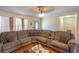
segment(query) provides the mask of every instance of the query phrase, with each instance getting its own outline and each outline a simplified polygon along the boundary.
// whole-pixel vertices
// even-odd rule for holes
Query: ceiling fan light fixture
[[[45,15],[46,10],[45,6],[39,6],[38,9],[39,13],[39,17],[44,17]]]
[[[45,15],[45,13],[39,13],[39,17],[44,17]]]

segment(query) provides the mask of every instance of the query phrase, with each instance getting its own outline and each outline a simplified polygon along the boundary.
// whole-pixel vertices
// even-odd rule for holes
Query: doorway
[[[66,31],[71,31],[71,34],[72,32],[77,39],[77,15],[68,15],[66,16],[61,16],[60,18],[60,22],[61,26],[60,24],[61,30]]]
[[[35,29],[38,30],[39,26],[38,28],[39,24],[38,21],[35,21]]]

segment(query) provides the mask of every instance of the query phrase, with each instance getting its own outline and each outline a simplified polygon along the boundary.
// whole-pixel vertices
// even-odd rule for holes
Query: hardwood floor
[[[17,49],[13,52],[11,53],[22,53],[26,50],[29,50],[30,49],[38,43],[32,43],[30,44],[25,46]],[[51,53],[58,53],[53,49],[52,49],[49,47],[42,45],[44,49],[46,49]]]

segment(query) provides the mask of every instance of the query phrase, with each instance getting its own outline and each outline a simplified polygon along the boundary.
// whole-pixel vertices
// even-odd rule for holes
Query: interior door
[[[63,20],[63,27],[65,31],[66,31],[70,30],[75,36],[76,34],[75,30],[76,32],[76,27],[75,16],[72,16],[68,17],[64,17]]]
[[[35,29],[38,30],[38,24],[39,26],[38,22],[39,21],[35,22]]]

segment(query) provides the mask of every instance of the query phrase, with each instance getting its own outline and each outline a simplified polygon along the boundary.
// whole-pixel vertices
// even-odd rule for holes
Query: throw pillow
[[[4,44],[8,42],[7,41],[5,37],[5,34],[2,34],[0,37],[0,42]]]

